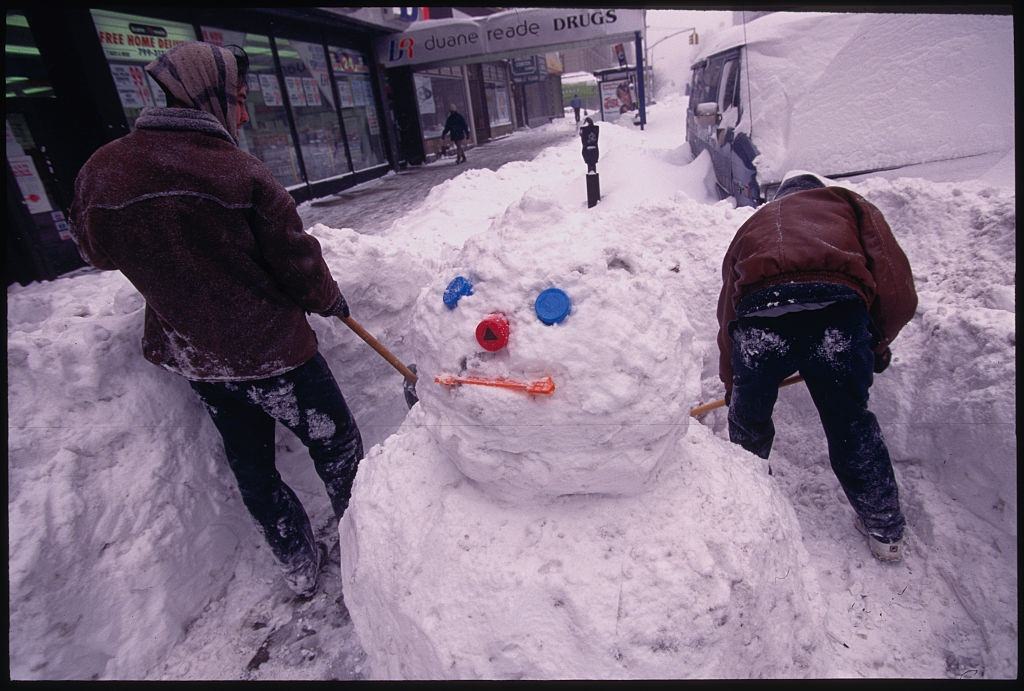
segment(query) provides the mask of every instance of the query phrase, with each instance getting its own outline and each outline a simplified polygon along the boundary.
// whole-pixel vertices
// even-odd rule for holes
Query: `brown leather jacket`
[[[143,352],[146,359],[192,380],[244,380],[274,376],[303,364],[317,352],[317,339],[306,319],[305,312],[326,312],[341,294],[322,256],[319,242],[305,231],[292,198],[261,161],[238,148],[217,117],[203,111],[177,108],[147,110],[136,124],[137,130],[100,148],[84,166],[76,180],[71,227],[83,258],[98,269],[119,269],[146,299]]]
[[[883,352],[916,312],[917,298],[910,265],[880,211],[861,196],[847,189],[831,186],[824,188],[796,192],[764,205],[740,227],[726,253],[722,266],[723,286],[718,302],[720,377],[728,391],[732,385],[730,322],[736,318],[736,305],[744,297],[763,288],[784,283],[820,282],[844,285],[856,291],[864,301],[879,339],[874,348],[877,353]]]

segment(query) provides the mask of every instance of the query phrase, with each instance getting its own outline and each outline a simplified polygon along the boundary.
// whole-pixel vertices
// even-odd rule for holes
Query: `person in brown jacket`
[[[910,265],[879,210],[864,198],[813,173],[795,171],[786,175],[772,201],[761,207],[739,228],[725,255],[722,269],[723,285],[718,304],[720,377],[726,388],[730,441],[767,460],[775,434],[772,413],[781,381],[798,370],[802,374],[825,429],[831,466],[857,515],[856,528],[866,535],[873,555],[887,562],[901,559],[904,523],[891,461],[876,418],[866,407],[873,373],[882,373],[891,360],[890,344],[915,313],[917,301]]]
[[[167,95],[168,107],[144,110],[131,133],[98,149],[77,175],[72,213],[72,232],[84,259],[97,269],[120,270],[146,299],[143,354],[146,359],[187,379],[205,405],[223,440],[224,448],[244,502],[282,566],[288,587],[304,598],[314,593],[327,550],[315,541],[308,516],[293,491],[282,480],[275,467],[275,419],[285,425],[307,446],[339,520],[345,511],[363,448],[359,430],[316,341],[305,314],[348,317],[348,306],[322,255],[318,241],[304,230],[292,198],[262,162],[237,147],[237,128],[248,119],[245,105],[247,57],[239,47],[233,50],[195,41],[177,46],[145,67]]]

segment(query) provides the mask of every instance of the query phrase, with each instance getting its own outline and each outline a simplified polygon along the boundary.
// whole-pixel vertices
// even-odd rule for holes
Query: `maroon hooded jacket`
[[[277,375],[303,364],[317,352],[317,339],[306,319],[306,312],[328,313],[340,298],[340,291],[323,259],[318,241],[304,231],[292,198],[261,161],[238,148],[224,121],[237,111],[221,107],[235,95],[236,74],[230,53],[220,48],[220,60],[208,59],[213,92],[226,91],[217,109],[199,101],[196,108],[150,108],[137,120],[135,131],[97,150],[76,178],[71,229],[84,259],[98,269],[119,269],[146,299],[143,357],[189,379],[205,381],[258,379]],[[184,53],[193,63],[215,53],[207,43],[208,49]]]
[[[863,299],[879,339],[874,349],[881,354],[913,316],[918,304],[910,265],[880,211],[858,194],[840,187],[832,186],[791,193],[761,207],[739,228],[726,253],[722,268],[723,286],[718,302],[720,377],[728,391],[732,386],[730,322],[736,318],[736,306],[742,298],[764,288],[785,283],[816,282],[840,284],[853,289]]]

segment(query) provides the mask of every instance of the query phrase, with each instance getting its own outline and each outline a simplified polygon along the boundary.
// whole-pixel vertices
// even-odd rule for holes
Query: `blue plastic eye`
[[[455,277],[448,285],[443,294],[443,303],[450,309],[455,309],[459,300],[464,296],[473,295],[473,284],[466,278],[460,275]]]
[[[552,325],[562,322],[569,314],[571,310],[571,300],[565,292],[557,288],[548,288],[540,293],[535,302],[535,311],[539,319],[546,325]]]

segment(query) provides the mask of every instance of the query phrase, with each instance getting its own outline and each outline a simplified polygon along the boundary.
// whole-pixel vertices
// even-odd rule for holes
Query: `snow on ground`
[[[360,678],[385,672],[369,667],[342,604],[336,551],[322,593],[297,613],[238,497],[212,425],[185,382],[143,361],[140,352],[142,301],[119,273],[102,273],[8,289],[10,659],[13,678],[192,679],[239,678]],[[823,600],[823,645],[812,660],[825,676],[1014,678],[1017,673],[1017,592],[1015,390],[1015,194],[1004,182],[1013,151],[976,180],[938,183],[912,178],[873,178],[850,185],[882,209],[910,259],[921,299],[918,314],[893,345],[894,365],[873,386],[872,403],[892,452],[909,524],[906,560],[896,567],[876,563],[851,525],[853,514],[829,468],[824,440],[809,397],[799,384],[780,394],[772,482],[793,509]],[[415,346],[407,327],[417,299],[471,236],[510,220],[524,234],[552,233],[584,219],[620,236],[619,246],[640,266],[680,267],[664,284],[682,298],[702,362],[700,400],[718,399],[715,304],[720,286],[720,260],[734,232],[752,211],[709,196],[707,159],[690,162],[683,140],[683,100],[667,98],[652,108],[648,130],[601,124],[601,205],[587,210],[579,141],[566,121],[566,143],[495,172],[467,171],[410,208],[406,219],[378,237],[314,227],[357,320],[405,359]],[[395,433],[405,414],[398,375],[339,323],[310,319],[370,446]],[[320,535],[331,535],[326,496],[303,449],[289,432],[279,430],[279,468],[308,508]],[[646,517],[612,511],[601,517],[612,528],[634,535]],[[717,411],[686,433],[726,438],[724,411]],[[490,504],[480,501],[459,508],[484,522]],[[515,560],[499,565],[508,576],[539,565]],[[415,413],[391,445],[415,434]],[[737,447],[732,462],[753,458]]]

